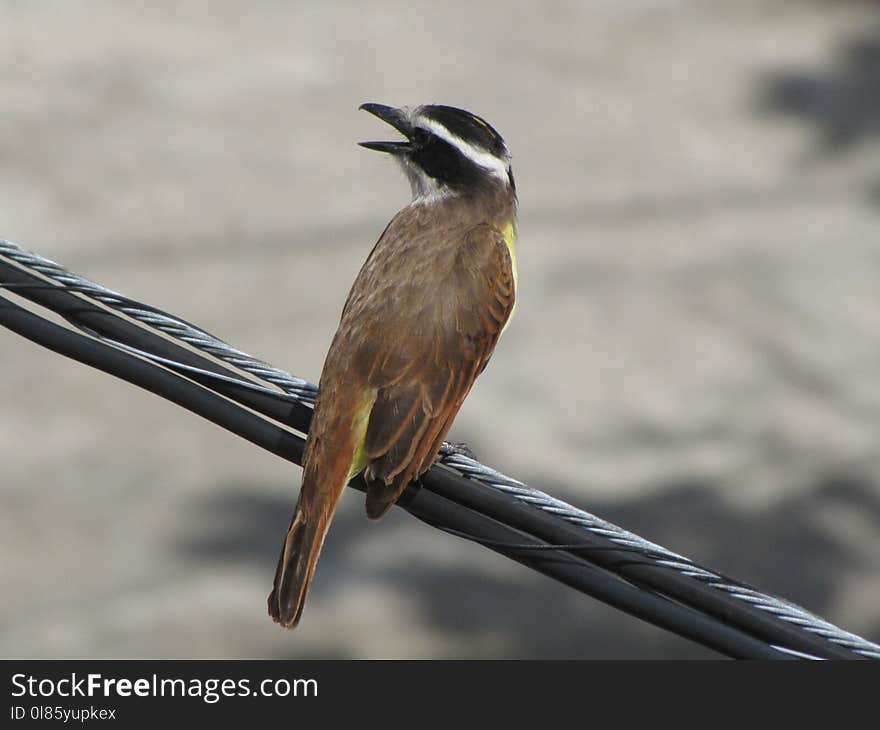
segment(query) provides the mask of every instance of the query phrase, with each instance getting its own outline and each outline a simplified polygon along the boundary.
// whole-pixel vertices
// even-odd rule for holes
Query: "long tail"
[[[275,622],[289,629],[296,627],[300,619],[318,559],[337,504],[349,479],[363,470],[365,465],[363,449],[364,439],[376,394],[375,390],[335,389],[321,374],[321,393],[331,397],[325,406],[319,394],[306,445],[302,485],[294,514],[287,532],[275,572],[275,581],[269,596],[269,614]]]
[[[299,499],[281,551],[274,580],[273,589],[268,598],[268,612],[274,621],[288,628],[294,628],[300,620],[306,597],[325,538],[338,502],[348,480],[351,459],[346,457],[344,447],[342,454],[333,454],[328,464],[322,449],[307,449],[306,462]]]
[[[272,591],[268,599],[268,611],[273,620],[287,628],[293,628],[298,624],[304,608],[305,600],[315,569],[329,524],[329,520],[309,521],[302,510],[298,507],[287,533],[277,567]]]

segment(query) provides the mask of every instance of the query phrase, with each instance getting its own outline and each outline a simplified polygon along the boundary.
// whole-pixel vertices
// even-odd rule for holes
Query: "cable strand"
[[[243,402],[272,419],[306,432],[317,389],[315,385],[240,351],[211,334],[175,316],[136,301],[72,273],[56,263],[9,242],[0,240],[0,264],[5,259],[17,269],[39,273],[43,280],[3,281],[0,286],[52,308],[38,293],[73,296],[81,303],[78,307],[68,302],[58,312],[75,326],[111,348],[196,383]],[[759,617],[765,615],[774,629],[790,628],[787,638],[804,638],[799,647],[768,643],[769,649],[794,656],[813,657],[813,650],[843,657],[819,640],[863,658],[880,659],[880,646],[838,627],[789,601],[767,594],[701,566],[687,558],[506,475],[446,446],[441,452],[440,464],[426,475],[425,482],[435,489],[444,483],[443,468],[531,510],[537,510],[554,520],[554,526],[569,525],[567,536],[608,542],[604,545],[553,539],[542,543],[513,542],[493,544],[487,537],[460,535],[512,556],[515,551],[562,551],[604,560],[604,569],[630,570],[644,590],[657,590],[662,581],[650,577],[649,567],[678,577],[675,582],[690,588],[682,592],[705,612],[720,602],[726,607],[737,606],[743,621],[766,633],[768,624]],[[281,392],[240,379],[197,357],[181,363],[178,352],[161,354],[149,351],[157,344],[125,341],[130,332],[118,340],[105,334],[94,316],[87,322],[84,314],[96,315],[96,308],[88,303],[92,300],[147,327],[223,362],[227,366],[278,388]],[[14,305],[0,297],[7,313]],[[274,401],[287,401],[286,409],[280,409]],[[0,273],[11,275],[8,264]]]

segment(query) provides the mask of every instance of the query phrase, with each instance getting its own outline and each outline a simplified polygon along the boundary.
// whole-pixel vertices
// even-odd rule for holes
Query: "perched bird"
[[[366,509],[369,518],[379,518],[393,505],[409,482],[429,470],[455,417],[478,375],[483,371],[514,308],[515,284],[516,190],[507,147],[501,136],[483,119],[464,110],[442,105],[395,108],[371,102],[360,107],[400,131],[405,140],[359,143],[364,147],[390,154],[402,167],[412,187],[412,202],[395,215],[381,235],[356,278],[343,309],[341,320],[326,358],[304,456],[304,472],[299,499],[280,556],[268,607],[273,620],[288,628],[296,627],[329,525],[342,492],[349,480],[363,471],[367,482]]]

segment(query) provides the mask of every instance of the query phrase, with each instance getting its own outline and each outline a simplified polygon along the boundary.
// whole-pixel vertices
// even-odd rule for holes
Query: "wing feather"
[[[380,366],[374,362],[369,372],[378,387],[378,396],[372,410],[366,436],[368,489],[367,510],[371,517],[381,516],[394,503],[408,483],[430,468],[460,408],[478,375],[488,363],[501,332],[513,308],[515,294],[511,258],[500,231],[492,225],[478,225],[466,231],[450,259],[445,279],[438,284],[443,288],[425,300],[428,305],[413,322],[399,323],[399,327],[421,333],[421,337],[401,338],[402,350],[385,356]],[[406,352],[407,342],[414,348]]]

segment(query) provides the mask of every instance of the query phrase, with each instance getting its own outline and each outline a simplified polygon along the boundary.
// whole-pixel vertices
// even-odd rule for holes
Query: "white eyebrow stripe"
[[[466,157],[478,165],[488,170],[494,175],[504,181],[508,180],[508,168],[505,162],[494,155],[476,148],[461,138],[451,133],[445,126],[434,120],[423,117],[417,120],[416,126],[422,125],[435,135],[455,147]]]

